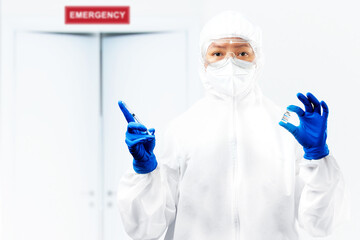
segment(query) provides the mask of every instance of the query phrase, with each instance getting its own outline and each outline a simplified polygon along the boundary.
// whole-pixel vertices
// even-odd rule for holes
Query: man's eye
[[[249,54],[245,52],[242,52],[238,55],[243,56],[247,56]]]
[[[213,55],[218,57],[221,56],[221,53],[217,52],[215,53],[213,53]]]

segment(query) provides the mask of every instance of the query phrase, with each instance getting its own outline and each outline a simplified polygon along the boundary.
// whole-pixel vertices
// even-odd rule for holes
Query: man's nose
[[[225,57],[229,57],[233,58],[236,57],[235,53],[231,52],[227,52]]]

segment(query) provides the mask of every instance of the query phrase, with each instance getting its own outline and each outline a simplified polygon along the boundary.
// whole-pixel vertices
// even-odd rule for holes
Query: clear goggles
[[[218,65],[227,61],[227,59],[232,58],[235,60],[240,60],[245,61],[251,63],[255,63],[255,53],[252,47],[249,42],[243,39],[239,38],[224,38],[218,39],[211,40],[207,49],[206,53],[204,57],[205,63],[207,65]]]

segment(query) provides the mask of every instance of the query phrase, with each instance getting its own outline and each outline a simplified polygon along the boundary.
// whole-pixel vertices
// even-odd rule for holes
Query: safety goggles
[[[245,61],[251,63],[255,62],[255,53],[252,47],[249,42],[243,39],[239,38],[223,38],[211,40],[207,49],[204,60],[207,65],[217,65],[222,62],[226,62],[225,59],[232,58],[239,60]]]

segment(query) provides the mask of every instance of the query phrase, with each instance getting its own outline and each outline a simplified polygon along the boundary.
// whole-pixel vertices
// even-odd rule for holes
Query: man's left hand
[[[287,121],[287,123],[280,121],[279,124],[289,131],[303,147],[305,153],[304,158],[309,160],[322,158],[328,155],[329,153],[328,147],[326,143],[327,133],[327,129],[328,107],[324,101],[319,102],[315,96],[311,93],[307,93],[307,97],[302,94],[303,93],[298,93],[297,96],[299,100],[303,103],[305,107],[305,111],[299,107],[294,105],[289,105],[287,108],[289,111],[294,112],[298,115],[300,122],[300,126],[295,126]],[[323,112],[321,115],[321,106],[323,108]]]

